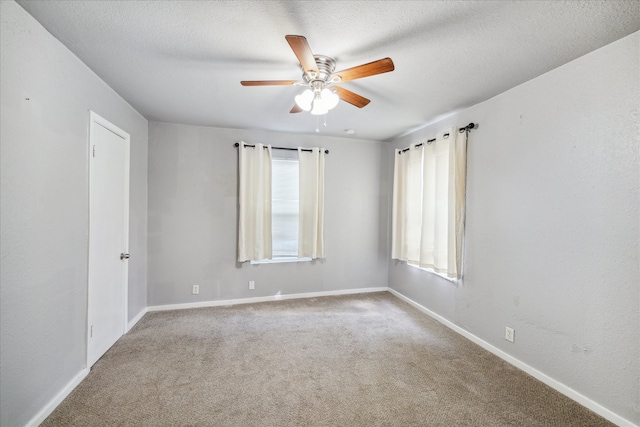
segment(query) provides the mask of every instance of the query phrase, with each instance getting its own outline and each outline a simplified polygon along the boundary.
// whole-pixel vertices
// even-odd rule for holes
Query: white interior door
[[[124,334],[127,318],[128,225],[129,171],[129,135],[91,111],[90,116],[90,190],[89,237],[87,363],[88,369]]]

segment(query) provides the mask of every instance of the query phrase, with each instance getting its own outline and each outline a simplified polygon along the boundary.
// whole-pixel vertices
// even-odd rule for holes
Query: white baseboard
[[[295,299],[333,296],[379,292],[384,292],[390,289],[386,287],[379,287],[375,288],[367,288],[343,290],[304,293],[294,294],[278,294],[270,296],[247,298],[224,300],[218,300],[189,303],[162,305],[146,307],[148,312],[186,309],[235,305]]]
[[[26,427],[36,427],[40,425],[56,408],[77,386],[89,373],[89,369],[83,368],[61,391],[38,412],[26,425]]]
[[[560,382],[501,350],[437,314],[393,289],[389,288],[389,292],[463,336],[473,342],[509,363],[537,379],[580,404],[615,424],[619,426],[628,427],[638,427],[637,425],[615,413]]]
[[[148,310],[149,309],[145,308],[139,312],[135,317],[128,322],[125,334],[129,332],[142,318],[147,312]]]

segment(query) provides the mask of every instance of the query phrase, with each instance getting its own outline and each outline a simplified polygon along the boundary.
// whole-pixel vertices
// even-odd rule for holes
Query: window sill
[[[251,264],[269,264],[284,263],[301,262],[305,262],[310,261],[313,259],[311,258],[301,258],[287,257],[285,258],[276,258],[258,261],[250,261]]]
[[[407,262],[406,264],[411,267],[420,269],[420,270],[428,272],[436,275],[444,279],[453,283],[457,283],[459,279],[449,277],[444,273],[440,273],[430,268],[425,268],[421,267],[418,265]]]

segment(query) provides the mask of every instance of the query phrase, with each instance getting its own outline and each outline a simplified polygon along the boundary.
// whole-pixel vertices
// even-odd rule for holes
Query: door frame
[[[87,155],[88,185],[87,191],[88,195],[88,218],[87,251],[87,276],[86,299],[85,362],[85,367],[90,370],[89,359],[89,350],[90,330],[91,326],[89,298],[90,284],[90,264],[91,214],[91,172],[91,159],[93,155],[93,150],[94,126],[100,126],[120,137],[124,140],[125,146],[125,167],[124,210],[123,214],[125,218],[124,225],[124,230],[125,240],[123,250],[124,253],[129,253],[129,219],[130,175],[130,135],[126,132],[93,111],[89,109],[89,118]],[[123,304],[122,335],[126,334],[128,322],[128,292],[129,288],[128,279],[128,268],[129,264],[127,259],[125,259],[123,269]]]

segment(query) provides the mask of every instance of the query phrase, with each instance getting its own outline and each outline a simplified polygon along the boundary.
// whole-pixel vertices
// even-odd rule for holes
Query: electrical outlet
[[[192,290],[192,294],[197,295],[195,294],[199,294],[199,285],[193,285]]]
[[[249,281],[249,288],[250,290],[254,290],[255,288],[255,281],[251,280],[253,281]]]
[[[509,341],[513,343],[515,338],[515,331],[513,328],[506,326],[505,327],[505,334],[504,338],[508,341]]]

